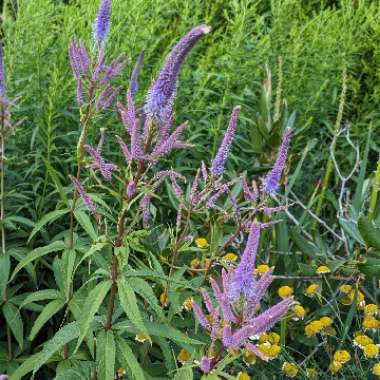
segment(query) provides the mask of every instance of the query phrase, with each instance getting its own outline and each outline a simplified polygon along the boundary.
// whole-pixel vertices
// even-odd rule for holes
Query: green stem
[[[368,218],[371,222],[372,221],[375,215],[377,200],[378,193],[380,186],[380,155],[379,155],[376,172],[375,171],[374,177],[371,194],[369,205],[369,211]]]

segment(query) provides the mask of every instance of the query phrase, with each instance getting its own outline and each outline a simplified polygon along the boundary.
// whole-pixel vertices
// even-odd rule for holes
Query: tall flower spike
[[[173,102],[175,95],[177,83],[177,78],[181,67],[187,55],[199,39],[210,32],[211,28],[207,25],[200,25],[194,28],[177,43],[168,56],[161,70],[157,79],[150,88],[145,107],[145,112],[153,117],[156,122],[161,126],[167,118],[171,116]]]
[[[110,28],[110,18],[111,4],[111,0],[101,0],[99,10],[94,25],[93,32],[93,36],[94,42],[98,43],[99,45],[104,44],[106,38],[107,38]]]
[[[84,145],[85,150],[90,154],[94,161],[95,162],[89,166],[93,169],[99,169],[102,175],[106,180],[111,181],[112,177],[112,172],[118,170],[117,166],[111,163],[106,163],[98,152],[89,145],[85,144],[87,145]]]
[[[211,164],[210,170],[213,176],[218,176],[223,174],[224,170],[224,166],[227,159],[234,135],[236,130],[237,122],[238,117],[240,112],[240,106],[236,106],[233,110],[231,115],[230,122],[222,142],[216,155]]]
[[[69,176],[75,187],[77,191],[81,197],[83,201],[89,210],[92,214],[96,214],[96,209],[94,204],[92,200],[81,184],[75,177],[70,175],[71,176]]]
[[[261,224],[254,222],[251,225],[247,243],[240,262],[235,269],[233,273],[230,289],[230,295],[231,299],[236,300],[242,295],[248,300],[253,294],[255,287],[255,281],[253,277],[254,266],[259,243]]]
[[[145,52],[144,48],[140,53],[137,60],[131,76],[131,78],[128,92],[130,93],[133,99],[134,101],[138,90],[138,78],[141,68],[144,57]]]
[[[291,136],[291,129],[287,128],[283,137],[282,143],[280,147],[276,161],[271,171],[267,175],[264,181],[264,185],[263,189],[266,194],[274,193],[278,189],[282,173],[286,162]]]
[[[0,46],[0,100],[1,102],[5,102],[7,101],[6,86],[6,79],[5,66],[4,62],[3,49],[1,45]]]

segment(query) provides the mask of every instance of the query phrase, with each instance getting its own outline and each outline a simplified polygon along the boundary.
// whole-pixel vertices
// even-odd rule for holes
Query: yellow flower
[[[170,301],[166,293],[167,292],[162,292],[164,293],[161,293],[160,297],[160,301],[163,307],[168,307],[170,303]]]
[[[238,375],[237,380],[251,380],[251,377],[245,372],[240,372]]]
[[[362,325],[363,329],[376,329],[378,326],[378,321],[372,316],[365,316],[363,320]]]
[[[311,284],[306,288],[305,293],[305,295],[309,297],[313,297],[318,290],[319,289],[319,285],[317,284]]]
[[[341,363],[342,365],[348,362],[351,358],[351,357],[350,353],[346,350],[339,350],[335,352],[333,358],[335,363],[336,362]]]
[[[117,370],[117,374],[118,378],[124,377],[126,374],[126,370],[124,368],[120,368]]]
[[[341,303],[345,305],[351,305],[353,302],[355,298],[356,289],[351,289],[347,294],[347,295],[340,300]],[[364,296],[362,292],[358,291],[357,294],[357,303],[359,306],[363,306],[365,305]]]
[[[266,343],[262,343],[258,345],[258,349],[262,352],[262,354],[268,357],[269,357],[269,352],[271,345],[269,342],[264,342]]]
[[[306,373],[309,378],[313,378],[311,379],[317,378],[318,374],[318,372],[316,368],[306,368]]]
[[[227,253],[222,257],[222,261],[227,263],[231,263],[236,261],[238,257],[235,253],[229,252],[231,253]]]
[[[332,327],[332,326],[328,326],[323,329],[323,333],[329,335],[334,336],[336,335],[336,331],[335,328]]]
[[[262,264],[258,266],[254,271],[254,273],[261,275],[268,271],[270,269],[269,265],[266,264]]]
[[[204,268],[208,268],[210,266],[211,260],[207,258],[203,260],[203,266]]]
[[[321,266],[320,266],[316,269],[316,273],[319,274],[325,274],[330,273],[330,270],[328,266],[324,265]]]
[[[184,363],[190,360],[191,358],[191,356],[189,352],[182,348],[177,357],[177,360],[182,363]]]
[[[270,332],[269,335],[269,341],[271,344],[275,344],[280,342],[280,335],[274,332]]]
[[[327,327],[331,325],[332,325],[333,321],[332,318],[331,318],[327,316],[324,316],[320,318],[320,322],[322,323],[323,327]]]
[[[267,351],[267,355],[270,359],[274,359],[277,358],[281,350],[281,347],[279,345],[275,344],[274,343]]]
[[[198,238],[195,240],[195,244],[196,244],[198,248],[203,248],[208,247],[209,243],[208,243],[207,239],[203,238]]]
[[[378,311],[377,305],[373,304],[369,304],[365,306],[364,307],[364,314],[369,315],[375,315],[379,312]]]
[[[244,358],[245,363],[251,365],[251,364],[255,364],[257,360],[257,358],[255,354],[247,350],[245,353]]]
[[[322,322],[318,321],[313,321],[309,323],[309,324],[305,326],[305,335],[309,337],[315,335],[320,332],[323,328],[324,327],[322,323]]]
[[[348,284],[343,284],[345,285],[340,286],[340,291],[343,293],[347,294],[352,290],[352,286]]]
[[[188,298],[184,301],[182,307],[183,305],[183,308],[187,311],[191,311],[192,309],[193,299],[194,298],[190,297]]]
[[[282,298],[286,298],[292,295],[293,293],[293,288],[292,288],[288,286],[281,286],[278,290],[278,295]]]
[[[329,369],[332,373],[336,373],[339,372],[342,367],[342,364],[339,362],[335,362],[335,361],[331,363],[330,362]]]
[[[293,307],[293,311],[297,316],[298,318],[303,319],[304,319],[304,317],[306,313],[304,308],[300,305],[296,305]]]
[[[358,335],[354,338],[353,342],[354,346],[356,346],[362,349],[366,346],[374,342],[373,341],[370,337],[369,337],[365,335]]]
[[[363,352],[366,358],[373,358],[377,357],[377,356],[379,352],[379,347],[376,345],[372,343],[370,343],[364,347]]]
[[[291,377],[292,378],[296,377],[298,373],[298,369],[296,365],[293,363],[285,362],[282,367],[283,372],[285,373],[287,377]]]
[[[375,364],[372,370],[372,372],[375,376],[380,377],[380,363],[376,363],[378,364]]]
[[[143,334],[136,334],[135,339],[137,342],[144,343],[148,338]]]
[[[191,260],[190,265],[191,268],[197,268],[199,266],[200,262],[198,258],[193,258],[195,259]]]
[[[264,343],[269,342],[269,334],[262,334],[259,338],[259,343]]]

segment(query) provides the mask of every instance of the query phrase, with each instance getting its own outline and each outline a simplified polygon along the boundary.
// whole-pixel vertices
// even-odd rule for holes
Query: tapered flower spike
[[[138,91],[138,78],[141,68],[144,57],[145,52],[144,48],[140,53],[138,57],[134,68],[132,73],[128,92],[131,94],[133,100],[135,100],[136,95]]]
[[[204,328],[208,330],[212,329],[208,320],[201,309],[196,302],[193,302],[192,307],[195,315],[200,325]]]
[[[214,307],[212,303],[211,299],[208,293],[205,289],[202,288],[200,291],[202,295],[204,302],[205,305],[207,309],[210,314],[214,313],[215,308]]]
[[[117,166],[111,163],[106,163],[98,152],[89,145],[85,144],[87,145],[84,145],[85,150],[90,154],[94,161],[95,162],[89,166],[93,169],[99,169],[102,175],[106,180],[111,181],[112,177],[112,172],[115,171],[119,170]]]
[[[116,136],[116,137],[121,149],[126,162],[128,163],[132,161],[132,158],[127,145],[122,139],[120,136]]]
[[[236,317],[233,313],[231,309],[231,304],[228,295],[225,291],[223,294],[215,280],[211,277],[210,281],[215,297],[217,301],[220,306],[223,313],[224,320],[230,322],[237,322],[237,318]]]
[[[222,142],[215,157],[212,161],[210,171],[214,177],[222,175],[224,171],[224,166],[228,156],[234,136],[236,130],[237,122],[241,107],[236,105],[233,110],[231,115],[230,122]]]
[[[96,214],[96,209],[94,204],[92,200],[81,184],[75,177],[70,175],[71,176],[69,176],[75,187],[80,196],[87,207],[92,214]]]
[[[254,221],[251,225],[247,243],[240,262],[233,273],[230,289],[230,295],[231,299],[236,300],[242,295],[247,299],[248,299],[252,296],[255,289],[255,281],[253,275],[254,268],[259,242],[261,225]]]
[[[208,356],[203,356],[200,362],[200,369],[201,369],[203,373],[207,374],[211,371],[213,367],[212,362],[212,358],[206,357]]]
[[[3,49],[1,45],[0,46],[0,101],[5,102],[7,101],[6,86],[6,79],[5,66],[4,62]]]
[[[108,35],[110,28],[110,18],[111,4],[111,0],[101,0],[97,16],[94,24],[93,31],[93,37],[94,41],[100,45],[104,43]]]
[[[264,181],[264,185],[263,189],[266,194],[275,193],[279,186],[281,177],[286,161],[290,142],[291,136],[291,129],[287,128],[283,137],[282,143],[280,147],[276,161],[271,171],[267,175]]]
[[[207,25],[200,25],[194,28],[179,41],[172,50],[165,61],[157,79],[150,88],[145,107],[146,114],[151,115],[157,124],[162,125],[172,113],[172,107],[177,85],[177,78],[181,67],[187,55],[199,39],[210,32],[211,28]]]

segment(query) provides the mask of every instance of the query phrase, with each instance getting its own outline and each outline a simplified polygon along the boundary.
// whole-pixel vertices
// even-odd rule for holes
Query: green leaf
[[[363,245],[365,244],[364,240],[363,240],[358,228],[358,227],[354,222],[346,220],[339,218],[339,223],[347,234],[357,242]]]
[[[76,210],[74,213],[75,218],[82,227],[87,233],[93,241],[97,240],[98,236],[94,228],[90,218],[87,213],[82,211]]]
[[[139,332],[145,335],[150,340],[149,334],[143,322],[143,320],[137,301],[133,288],[126,278],[120,278],[117,282],[118,290],[121,306],[123,307],[124,311],[128,317],[139,330]]]
[[[193,380],[193,372],[192,367],[188,366],[180,368],[179,368],[173,380]]]
[[[46,289],[40,291],[34,292],[28,295],[21,304],[20,307],[21,308],[30,303],[46,300],[51,299],[55,299],[61,296],[60,292],[54,289]]]
[[[20,270],[33,261],[48,254],[53,252],[60,251],[66,248],[66,244],[62,241],[56,241],[46,246],[37,248],[32,251],[23,259],[22,259],[16,267],[13,273],[12,272],[11,280],[13,280],[15,276]]]
[[[144,373],[138,362],[131,349],[125,340],[120,337],[117,337],[117,344],[118,356],[120,363],[124,368],[128,367],[129,368],[134,380],[145,380]]]
[[[106,246],[107,246],[107,243],[97,243],[93,245],[92,245],[88,251],[81,257],[77,265],[75,266],[74,273],[76,273],[76,272],[84,260],[85,260],[90,257],[94,254],[102,249]]]
[[[23,346],[23,323],[18,308],[10,302],[8,300],[3,306],[2,310],[7,324],[11,330],[17,341],[21,349]]]
[[[30,333],[29,338],[29,340],[33,340],[40,330],[45,324],[48,321],[66,304],[65,300],[61,299],[55,299],[46,305],[35,321]]]
[[[362,215],[360,215],[358,221],[358,227],[359,231],[365,242],[369,247],[372,247],[377,249],[380,250],[380,231],[376,229],[366,216]]]
[[[62,201],[66,206],[68,203],[67,196],[64,187],[63,187],[60,179],[57,172],[53,167],[49,161],[43,157],[42,157],[47,169],[47,171],[53,180],[54,183],[60,195]]]
[[[75,353],[84,339],[91,325],[91,323],[96,313],[100,307],[105,297],[109,291],[112,285],[112,280],[101,282],[94,287],[90,292],[83,306],[83,310],[85,310],[80,321],[80,334],[75,350]]]
[[[365,263],[359,265],[359,270],[368,277],[371,278],[376,277],[380,277],[380,259],[370,258],[368,258]]]
[[[97,352],[96,356],[98,377],[100,379],[109,380],[113,380],[115,371],[116,352],[116,348],[114,336],[112,329],[107,331],[107,332],[103,329],[97,337]]]
[[[1,254],[0,257],[0,296],[3,301],[7,300],[6,299],[6,290],[9,278],[10,272],[10,258],[9,254]]]
[[[344,344],[349,331],[350,331],[353,319],[354,319],[357,308],[358,291],[356,288],[355,292],[354,299],[350,307],[350,309],[347,315],[343,328],[343,332],[342,337],[340,340],[340,348]]]
[[[293,227],[289,229],[292,240],[299,249],[304,253],[310,257],[314,259],[317,259],[317,255],[318,251],[316,246],[314,245],[302,236],[298,228],[297,227]]]
[[[35,364],[39,354],[38,353],[29,357],[19,366],[17,368],[12,374],[9,379],[10,380],[19,380],[24,376],[30,372],[32,372],[35,366]]]
[[[70,209],[65,209],[61,210],[55,210],[44,215],[41,220],[37,223],[36,224],[31,233],[27,241],[27,244],[31,243],[30,242],[37,232],[39,232],[45,225],[54,221],[66,214],[69,213]]]

